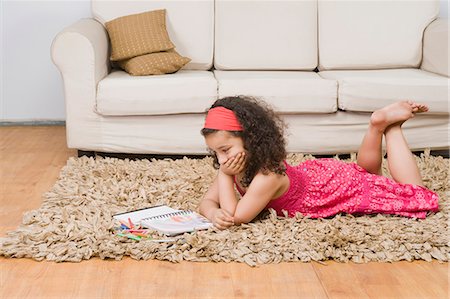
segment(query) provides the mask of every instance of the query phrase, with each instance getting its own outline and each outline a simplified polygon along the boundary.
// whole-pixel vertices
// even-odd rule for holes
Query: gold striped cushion
[[[154,53],[138,56],[130,59],[118,62],[119,66],[123,69],[130,74],[135,76],[152,75],[156,75],[167,74],[176,72],[189,62],[191,59],[184,57],[180,55],[174,50],[168,50],[170,51]]]
[[[162,9],[120,17],[106,23],[105,26],[110,37],[112,50],[110,60],[115,61],[122,60],[145,54],[164,51],[174,48],[174,44],[170,40],[168,33],[167,33],[165,20],[166,10]]]

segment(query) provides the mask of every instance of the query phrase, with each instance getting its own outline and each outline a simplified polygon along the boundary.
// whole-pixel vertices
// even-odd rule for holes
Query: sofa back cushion
[[[313,70],[317,65],[317,0],[215,0],[215,49],[214,64],[216,69],[225,70]]]
[[[103,24],[118,17],[150,11],[160,9],[166,9],[166,27],[171,40],[176,47],[176,51],[183,56],[189,57],[192,60],[183,68],[198,70],[207,70],[212,67],[213,59],[214,25],[214,0],[175,0],[171,1],[157,0],[124,0],[118,1],[92,0],[92,12],[95,19]]]
[[[318,0],[319,61],[319,70],[346,69],[375,69],[409,67],[419,67],[422,56],[422,39],[424,30],[439,14],[439,1],[435,0],[391,0],[387,1],[371,0],[348,1],[342,0]]]

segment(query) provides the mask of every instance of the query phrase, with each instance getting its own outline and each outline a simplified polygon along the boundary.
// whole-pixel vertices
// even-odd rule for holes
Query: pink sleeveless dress
[[[330,158],[322,158],[303,162],[297,166],[291,166],[285,162],[287,175],[290,181],[290,185],[288,189],[282,196],[270,201],[266,208],[272,208],[282,217],[282,210],[286,210],[290,216],[294,216],[297,211],[312,218],[321,218],[335,215],[339,213],[364,214],[378,213],[393,214],[424,219],[428,211],[435,212],[439,210],[438,203],[438,195],[427,188],[411,184],[402,184],[386,177],[369,173],[364,169],[355,163],[349,163]],[[238,190],[243,196],[243,191],[236,185]]]

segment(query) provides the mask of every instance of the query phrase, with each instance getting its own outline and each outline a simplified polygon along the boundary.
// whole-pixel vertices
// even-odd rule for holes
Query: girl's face
[[[244,148],[244,144],[242,138],[235,136],[229,132],[225,131],[219,131],[209,134],[205,137],[205,141],[209,149],[212,150],[216,154],[219,164],[223,164],[225,162],[230,158],[236,155],[241,152],[246,152]]]

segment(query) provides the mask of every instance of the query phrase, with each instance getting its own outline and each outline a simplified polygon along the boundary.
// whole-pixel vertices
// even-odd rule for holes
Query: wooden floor
[[[205,263],[185,262],[178,264],[156,261],[137,261],[127,258],[121,261],[108,261],[93,259],[79,263],[38,262],[28,259],[10,259],[0,258],[1,267],[0,284],[0,298],[186,298],[382,298],[449,298],[449,280],[448,264],[421,262],[373,263],[363,264],[327,262],[325,266],[317,263],[287,263],[267,265],[256,268],[237,263]],[[38,208],[42,202],[41,195],[52,187],[68,157],[76,155],[76,151],[67,149],[65,142],[65,127],[0,127],[0,208],[0,236],[20,225],[23,212]]]

